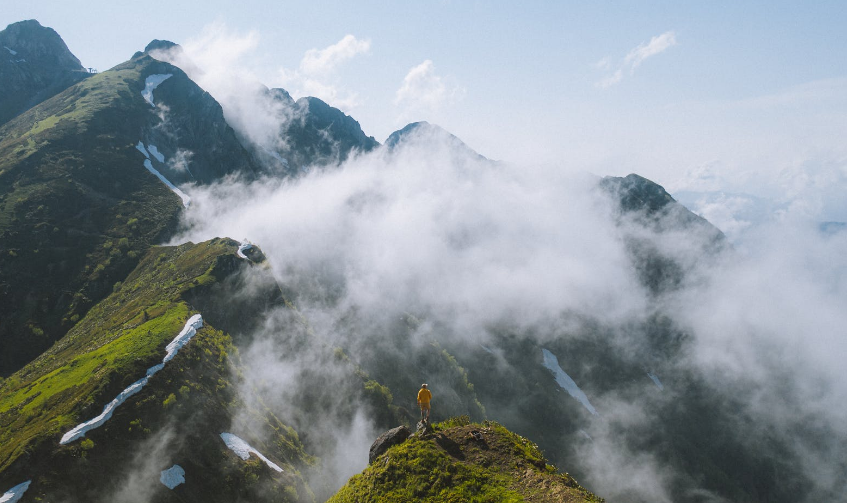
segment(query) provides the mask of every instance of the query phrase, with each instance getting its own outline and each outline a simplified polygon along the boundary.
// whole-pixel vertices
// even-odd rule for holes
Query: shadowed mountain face
[[[51,97],[90,75],[69,50],[59,35],[52,28],[43,27],[35,19],[11,24],[0,32],[0,118],[0,124],[4,123],[35,105]]]
[[[626,232],[624,238],[634,266],[643,284],[655,295],[671,292],[679,287],[688,272],[700,262],[712,261],[723,251],[729,247],[728,241],[721,231],[705,219],[695,214],[679,203],[661,186],[636,174],[631,174],[625,177],[604,177],[598,186],[618,202],[618,221],[622,229],[645,228],[657,233],[671,235],[690,244],[691,254],[670,253],[657,245],[654,239],[646,238],[637,232]]]
[[[280,128],[277,141],[278,147],[255,147],[256,155],[268,165],[275,167],[272,171],[290,176],[294,176],[313,167],[338,165],[356,152],[369,152],[380,145],[373,137],[365,134],[356,120],[317,98],[305,97],[294,101],[288,92],[279,88],[262,91],[267,99],[288,112],[289,120],[284,121]]]

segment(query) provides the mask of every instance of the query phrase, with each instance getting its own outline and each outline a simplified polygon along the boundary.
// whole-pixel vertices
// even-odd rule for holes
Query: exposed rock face
[[[11,24],[4,30],[0,32],[0,87],[3,91],[0,95],[0,124],[4,123],[32,107],[66,89],[89,75],[80,62],[70,51],[62,39],[53,29],[41,26],[35,19]]]
[[[415,435],[421,437],[425,436],[434,432],[428,421],[427,422],[419,421],[416,426],[416,431]]]
[[[276,147],[260,146],[256,154],[272,166],[279,162],[278,171],[288,175],[295,175],[313,166],[325,166],[338,164],[344,161],[355,152],[369,152],[380,145],[372,136],[366,135],[357,121],[340,110],[329,105],[318,98],[306,97],[294,101],[288,92],[278,88],[263,91],[269,103],[282,108],[289,117],[283,123],[279,132],[279,143]]]
[[[377,438],[372,445],[369,451],[369,464],[374,462],[374,460],[387,451],[390,447],[401,444],[412,434],[407,426],[399,426],[384,433]]]

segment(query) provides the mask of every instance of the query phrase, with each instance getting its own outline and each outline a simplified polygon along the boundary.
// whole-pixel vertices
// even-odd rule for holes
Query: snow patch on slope
[[[664,387],[660,380],[659,380],[658,376],[650,372],[647,372],[647,374],[654,383],[659,389],[663,391]]]
[[[145,88],[141,93],[144,98],[150,105],[155,107],[153,100],[153,91],[163,82],[172,76],[172,74],[154,74],[147,77],[145,81]]]
[[[155,158],[161,163],[165,163],[165,156],[161,153],[160,153],[155,145],[148,145],[148,149],[151,155]]]
[[[597,411],[591,404],[588,398],[568,374],[559,366],[557,357],[546,349],[542,349],[544,362],[544,366],[554,374],[556,382],[574,398],[584,405],[586,409],[594,415],[597,415]]]
[[[160,477],[160,482],[167,487],[172,490],[179,485],[185,483],[185,470],[180,466],[175,464],[170,468],[161,472]]]
[[[20,484],[10,489],[1,496],[0,497],[0,503],[14,503],[20,500],[20,499],[29,487],[31,483],[31,480]]]
[[[263,148],[264,151],[277,160],[283,165],[287,168],[289,165],[287,159],[282,157],[278,152],[271,150],[267,148]]]
[[[252,243],[251,243],[245,238],[241,243],[238,249],[237,254],[240,258],[249,260],[249,259],[243,252],[252,248],[253,247]]]
[[[230,450],[232,451],[243,460],[248,460],[251,453],[254,454],[267,464],[271,468],[278,472],[283,472],[283,469],[268,459],[258,451],[242,439],[234,434],[225,432],[220,434],[222,439]]]
[[[153,375],[163,368],[165,363],[171,360],[178,351],[182,347],[196,334],[196,330],[203,326],[202,315],[196,314],[187,321],[182,331],[167,346],[167,353],[161,364],[156,365],[148,369],[145,376],[125,389],[113,400],[105,406],[102,413],[96,417],[78,425],[64,435],[60,441],[61,446],[85,436],[88,431],[98,428],[110,419],[115,409],[133,395],[139,392]]]
[[[139,141],[135,148],[138,150],[149,160],[150,156],[145,147],[142,141]]]
[[[154,168],[150,159],[151,153],[160,163],[164,163],[165,158],[163,154],[160,153],[155,145],[149,145],[145,148],[143,142],[139,141],[135,148],[141,152],[146,158],[144,162],[144,167],[158,178],[173,192],[180,197],[185,208],[189,207],[191,200],[189,196],[183,192],[163,176],[159,171]]]
[[[145,168],[160,179],[173,192],[181,198],[184,207],[187,208],[189,207],[191,201],[190,197],[183,192],[163,176],[159,171],[154,168],[150,159],[145,159],[144,164]]]

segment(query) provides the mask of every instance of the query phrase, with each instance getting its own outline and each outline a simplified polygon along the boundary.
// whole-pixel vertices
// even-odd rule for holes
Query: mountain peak
[[[420,141],[432,141],[448,145],[457,151],[466,153],[473,157],[483,160],[487,160],[486,158],[468,146],[459,138],[443,128],[437,125],[424,121],[409,123],[401,129],[391,133],[385,142],[385,146],[390,150],[396,149],[399,145],[407,143],[414,143]]]
[[[0,32],[0,87],[3,91],[0,95],[0,124],[4,123],[39,103],[55,95],[89,75],[80,62],[70,51],[58,33],[52,29],[41,25],[37,20],[27,20],[10,24]]]
[[[604,501],[578,484],[573,478],[550,465],[538,446],[495,422],[471,423],[466,415],[432,425],[427,432],[408,436],[408,431],[382,454],[376,456],[371,464],[361,474],[353,476],[327,503],[341,503],[369,501],[519,501],[600,503]]]
[[[19,60],[25,60],[30,63],[47,64],[63,70],[83,70],[81,63],[70,51],[63,40],[56,31],[51,28],[42,26],[37,20],[32,19],[13,23],[7,26],[5,30],[0,31],[0,43],[10,55],[14,56]]]
[[[155,50],[169,50],[173,48],[181,48],[179,44],[166,40],[153,39],[145,48],[143,52],[147,53],[151,52]]]

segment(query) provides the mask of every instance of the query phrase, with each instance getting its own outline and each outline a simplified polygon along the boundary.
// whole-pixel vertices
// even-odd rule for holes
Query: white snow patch
[[[148,145],[147,147],[151,155],[155,158],[161,163],[165,163],[165,156],[161,153],[160,153],[155,145]]]
[[[479,346],[487,352],[491,354],[495,354],[493,350],[490,348],[480,343]]]
[[[225,432],[220,434],[227,447],[243,460],[248,460],[251,453],[254,454],[267,464],[271,468],[278,472],[283,472],[283,469],[268,459],[258,451],[242,439],[234,434]]]
[[[176,194],[180,197],[182,201],[185,208],[188,208],[190,204],[190,197],[183,192],[163,176],[159,171],[154,168],[150,159],[145,159],[144,164],[145,168],[156,176],[167,186]]]
[[[133,395],[139,392],[148,381],[149,377],[145,376],[128,387],[124,390],[114,399],[105,406],[101,414],[90,420],[78,425],[64,435],[59,444],[64,445],[85,436],[88,431],[95,429],[101,426],[110,419],[115,409]]]
[[[12,50],[12,49],[7,46],[4,46],[4,47],[12,56],[17,55],[17,51]],[[0,501],[4,501],[2,500],[0,500]]]
[[[283,158],[278,152],[265,148],[265,152],[272,156],[272,157],[276,159],[287,168],[289,164],[288,163],[287,159]]]
[[[175,465],[168,469],[161,472],[160,479],[161,483],[172,490],[179,485],[185,483],[185,470],[180,466],[175,464]]]
[[[171,360],[176,354],[196,333],[197,329],[202,328],[203,324],[202,317],[200,314],[196,314],[187,321],[185,326],[178,336],[171,341],[166,348],[167,353],[161,364],[164,364]]]
[[[650,372],[647,372],[647,374],[654,383],[659,389],[663,391],[664,387],[660,380],[659,380],[658,376]]]
[[[142,141],[139,141],[135,148],[141,152],[145,157],[149,159],[150,156],[145,147]]]
[[[582,436],[588,440],[594,441],[593,440],[593,439],[584,429],[580,429],[579,432]]]
[[[1,496],[0,497],[0,503],[14,503],[20,500],[23,495],[31,484],[31,480],[20,484],[10,489]]]
[[[60,441],[61,446],[85,436],[88,431],[98,428],[110,419],[115,409],[133,395],[139,392],[148,382],[149,378],[163,368],[165,363],[171,360],[178,351],[182,347],[196,334],[196,330],[203,326],[201,314],[196,314],[187,321],[182,331],[166,347],[167,352],[161,364],[156,365],[148,369],[145,376],[125,389],[113,400],[105,406],[101,414],[94,418],[78,425],[64,435]]]
[[[252,248],[253,247],[252,243],[251,243],[245,238],[241,243],[238,249],[237,254],[240,258],[245,259],[249,259],[243,252]]]
[[[154,74],[147,77],[145,83],[145,88],[141,93],[144,98],[150,105],[155,107],[153,100],[153,91],[163,82],[172,76],[172,74]]]
[[[542,348],[544,362],[544,366],[550,370],[554,374],[556,382],[574,398],[581,402],[593,415],[597,415],[597,411],[590,403],[589,399],[568,374],[559,366],[557,357],[548,350]]]

